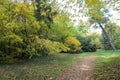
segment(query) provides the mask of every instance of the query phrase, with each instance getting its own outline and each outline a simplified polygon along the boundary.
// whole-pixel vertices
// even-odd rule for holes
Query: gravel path
[[[95,56],[90,56],[83,58],[83,59],[74,65],[70,67],[70,68],[65,71],[60,75],[55,79],[57,80],[94,80],[92,79],[94,67],[95,66],[95,62],[97,57]]]

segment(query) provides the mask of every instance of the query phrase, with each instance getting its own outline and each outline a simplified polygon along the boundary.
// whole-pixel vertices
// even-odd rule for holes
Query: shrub
[[[0,39],[0,61],[3,62],[14,63],[12,62],[16,61],[16,57],[20,56],[22,51],[21,44],[22,46],[22,38],[21,37],[14,34],[7,34],[7,35],[2,37],[2,39]]]
[[[90,44],[89,42],[89,44],[82,46],[82,50],[86,52],[94,52],[98,49],[97,48],[95,44]]]
[[[36,35],[37,36],[38,31],[40,28],[40,26],[38,20],[37,22],[35,18],[31,12],[32,9],[30,9],[31,7],[30,5],[21,3],[15,4],[10,2],[9,5],[11,6],[5,5],[0,5],[1,7],[0,11],[2,15],[0,15],[0,20],[1,18],[0,25],[0,62],[11,63],[18,61],[20,59],[22,60],[24,58],[29,58],[33,56],[34,55],[36,55],[36,51],[34,45],[33,47],[34,40]],[[33,10],[32,12],[34,12]]]
[[[67,37],[65,40],[65,44],[70,48],[69,52],[71,53],[75,53],[80,51],[81,50],[80,47],[81,43],[74,37]]]
[[[94,41],[93,39],[91,43],[96,44],[97,49],[102,49],[102,45],[99,39],[95,39]]]
[[[39,55],[44,56],[52,54],[55,54],[63,51],[66,52],[70,49],[63,44],[58,42],[54,42],[49,40],[41,39],[40,38],[37,44],[36,42],[36,49],[38,54],[39,52]]]
[[[101,36],[102,35],[95,32],[93,34],[92,32],[89,36],[91,39],[91,43],[96,44],[97,48],[97,49],[101,49],[102,48],[102,44],[100,40]]]
[[[120,40],[119,42],[120,38],[119,40],[115,40],[114,43],[115,43],[115,47],[118,49],[120,49]]]
[[[78,37],[78,39],[81,43],[81,49],[85,52],[94,52],[98,49],[97,48],[96,44],[91,43],[91,38],[89,37]]]
[[[116,36],[115,37],[114,43],[116,48],[119,49],[120,49],[120,44],[119,46],[120,42],[120,32],[117,32]],[[119,28],[118,30],[120,30]]]

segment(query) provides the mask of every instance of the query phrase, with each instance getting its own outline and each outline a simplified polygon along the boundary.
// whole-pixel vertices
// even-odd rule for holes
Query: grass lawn
[[[96,52],[99,54],[97,54],[99,57],[96,62],[96,66],[94,76],[94,80],[120,80],[120,50],[115,50],[117,51],[108,50],[110,51],[104,51]]]
[[[119,54],[120,56],[120,52],[119,50],[113,51],[109,51],[101,50],[93,53],[89,52],[80,54],[59,54],[43,57],[31,58],[33,59],[27,60],[24,62],[12,64],[0,64],[0,80],[54,80],[56,77],[58,75],[66,69],[71,65],[76,63],[77,61],[81,59],[85,56],[92,55],[96,55],[100,57],[97,61],[96,72],[95,78],[96,76],[98,77],[99,73],[97,73],[101,70],[105,70],[103,68],[105,62],[108,63],[110,62],[111,65],[111,62],[109,61],[113,60],[110,58],[117,57]],[[115,62],[118,63],[118,61]]]
[[[57,55],[53,55],[44,57],[40,57],[34,58],[30,60],[28,60],[23,63],[7,64],[0,64],[0,80],[46,80],[47,78],[47,80],[51,79],[49,80],[54,80],[55,77],[71,65],[75,63],[79,60],[85,56],[89,55],[91,54],[55,54]]]

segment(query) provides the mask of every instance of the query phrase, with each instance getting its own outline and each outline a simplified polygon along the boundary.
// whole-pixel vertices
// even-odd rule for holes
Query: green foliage
[[[116,49],[110,37],[107,33],[107,32],[102,25],[103,22],[104,24],[108,22],[110,16],[108,12],[108,9],[105,8],[105,6],[101,0],[92,0],[94,1],[90,0],[85,0],[87,8],[89,8],[88,13],[88,14],[90,18],[90,22],[93,23],[100,25],[99,26],[102,30],[104,35],[108,41],[109,44],[112,48],[113,49],[115,50]]]
[[[95,44],[88,43],[90,44],[87,44],[83,46],[82,45],[82,50],[85,52],[94,52],[98,49],[97,48]]]
[[[103,49],[107,50],[111,50],[112,49],[109,44],[108,40],[106,39],[104,34],[102,34],[101,42],[103,46]]]
[[[8,0],[0,0],[0,4],[3,4],[8,2]]]
[[[93,32],[95,33],[91,33],[89,36],[91,40],[91,43],[96,45],[97,49],[101,49],[102,48],[102,44],[100,40],[101,36],[102,35],[97,33]]]
[[[88,30],[89,28],[88,24],[82,21],[80,21],[78,27],[77,25],[77,29],[76,33],[77,31],[76,36],[86,36],[88,34]]]
[[[76,31],[76,29],[73,24],[70,20],[68,16],[63,12],[58,14],[53,18],[53,24],[51,25],[51,29],[49,29],[49,35],[48,35],[50,40],[59,41],[60,42],[64,42],[64,41],[67,36],[71,36],[75,35]]]
[[[115,41],[114,39],[114,43],[117,49],[120,49],[120,44],[119,46],[120,42],[120,32],[119,35],[116,39]]]
[[[95,52],[97,49],[96,44],[91,43],[91,37],[87,36],[85,37],[77,37],[77,38],[81,43],[81,49],[85,52]]]
[[[56,11],[56,7],[53,7],[53,4],[52,4],[46,0],[35,0],[35,3],[29,4],[27,3],[11,2],[7,0],[1,0],[0,3],[0,47],[1,45],[0,52],[0,62],[12,63],[21,60],[31,58],[34,56],[42,56],[54,54],[62,52],[64,52],[79,53],[81,50],[81,46],[84,51],[96,51],[96,46],[93,44],[96,44],[98,48],[100,48],[100,44],[98,39],[94,38],[99,36],[94,35],[90,37],[91,36],[87,36],[87,38],[83,38],[80,36],[86,36],[87,34],[88,26],[86,23],[82,22],[80,24],[77,28],[75,27],[74,26],[67,14],[63,12]],[[96,10],[96,6],[98,7],[96,4],[99,4],[100,8],[98,9],[101,9],[103,5],[102,4],[100,1],[94,3],[97,3],[93,5],[91,5],[91,3],[86,6],[89,8],[92,6],[91,8],[95,8],[95,13],[92,12],[94,12],[93,9],[90,11],[89,12],[91,16],[92,19],[94,19],[94,15],[96,17],[98,17],[94,20],[97,20],[99,18],[100,21],[102,14],[100,10]],[[116,40],[114,44],[118,44],[120,42]],[[100,16],[96,16],[99,12]],[[77,39],[74,37],[71,36],[77,36]],[[85,1],[88,1],[89,4],[89,1],[87,0]],[[117,45],[118,47],[120,46],[118,45]]]
[[[91,43],[96,44],[97,49],[102,49],[102,43],[101,43],[99,38],[96,38],[94,41],[93,39]]]
[[[108,22],[105,26],[105,28],[107,32],[111,37],[111,38],[114,43],[116,48],[119,49],[120,49],[119,42],[120,34],[119,29],[120,31],[120,27],[114,23]],[[102,43],[104,47],[104,49],[111,49],[111,48],[104,34],[103,33],[101,40]]]
[[[70,20],[66,14],[58,15],[56,17],[54,16],[56,11],[52,8],[51,4],[46,1],[46,2],[40,0],[36,0],[37,4],[33,5],[34,4],[23,3],[19,3],[11,2],[4,4],[0,4],[0,45],[1,46],[0,51],[0,62],[11,63],[28,58],[30,58],[34,56],[41,56],[53,54],[61,52],[66,52],[70,49],[64,45],[63,42],[66,37],[66,36],[70,35],[71,31],[73,30],[72,26],[74,25],[69,23],[71,23]],[[66,21],[66,23],[62,25],[61,24]],[[60,38],[57,37],[60,35]],[[53,25],[52,26],[52,27],[49,26]],[[64,31],[64,33],[62,32],[63,31]],[[55,37],[52,36],[57,36]],[[63,21],[62,19],[63,17]],[[63,15],[65,16],[62,16]],[[65,31],[64,30],[65,28]],[[60,42],[57,42],[58,41]]]
[[[51,5],[48,1],[49,0],[43,0],[45,1],[41,0],[35,0],[36,3],[35,16],[38,21],[44,21],[49,29],[51,26],[51,22],[53,22],[53,18],[56,14],[57,13],[56,10],[53,9]]]
[[[75,35],[77,38],[81,43],[81,49],[86,52],[90,52],[89,51],[91,52],[94,51],[92,52],[96,51],[97,48],[101,48],[101,44],[99,39],[100,37],[100,35],[96,33],[88,33],[88,31],[89,27],[87,23],[80,21],[79,25],[77,27],[77,34]]]
[[[104,17],[104,13],[101,9],[105,8],[104,7],[103,2],[99,0],[85,0],[86,6],[89,10],[88,9],[88,14],[90,18],[90,20],[93,24],[94,22],[101,23],[103,21]]]

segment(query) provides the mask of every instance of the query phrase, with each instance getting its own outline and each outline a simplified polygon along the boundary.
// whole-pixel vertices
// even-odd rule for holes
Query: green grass
[[[99,56],[102,56],[107,55],[105,56],[109,55],[108,56],[112,54],[116,55],[120,55],[120,50],[101,50],[103,49],[99,50],[96,52],[93,53]]]
[[[97,52],[97,55],[100,57],[97,59],[96,66],[94,76],[94,80],[120,80],[120,75],[119,77],[120,71],[120,50],[112,51],[113,50],[110,50],[106,51],[101,51]]]
[[[55,80],[56,77],[66,69],[72,65],[73,64],[74,64],[79,60],[86,56],[93,55],[99,56],[99,58],[96,63],[97,64],[96,67],[96,73],[95,78],[96,76],[98,77],[100,71],[103,70],[104,63],[107,64],[105,63],[111,64],[111,60],[113,60],[112,58],[116,57],[120,55],[120,50],[113,51],[111,50],[106,51],[104,50],[99,50],[96,52],[88,52],[80,54],[59,54],[43,57],[39,57],[33,58],[29,60],[27,60],[24,62],[12,64],[0,64],[0,80]],[[118,63],[118,61],[115,62]],[[113,61],[112,63],[114,63]],[[113,69],[112,67],[111,69]]]
[[[89,55],[91,54],[55,54],[57,55],[53,55],[44,57],[40,57],[34,58],[30,60],[25,61],[24,63],[8,64],[0,64],[0,80],[45,80],[50,79],[54,80],[54,78],[67,68],[71,65],[76,63],[79,60],[85,56]]]

